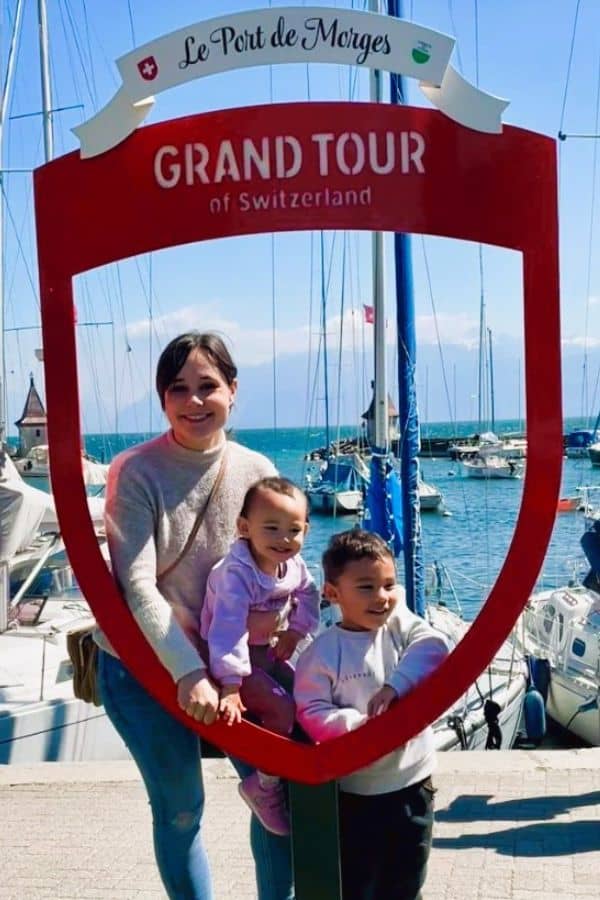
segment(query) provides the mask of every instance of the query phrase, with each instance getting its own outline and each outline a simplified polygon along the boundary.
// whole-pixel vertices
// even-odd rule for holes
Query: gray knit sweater
[[[213,565],[226,554],[235,535],[237,520],[247,488],[261,477],[275,474],[276,470],[267,458],[236,443],[223,441],[218,447],[205,451],[195,451],[180,446],[169,432],[117,455],[111,464],[107,488],[105,521],[113,573],[140,628],[174,681],[205,664],[181,625],[181,621],[199,622],[206,580]],[[227,449],[226,471],[191,547],[172,571],[157,585],[157,575],[166,570],[183,549],[199,512],[204,506],[217,475],[225,445]],[[98,630],[95,637],[100,647],[115,654],[104,634]]]

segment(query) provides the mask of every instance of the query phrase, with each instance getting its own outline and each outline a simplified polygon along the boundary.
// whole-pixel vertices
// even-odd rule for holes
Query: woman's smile
[[[228,384],[219,370],[212,363],[200,349],[192,351],[174,380],[166,390],[164,409],[172,429],[175,440],[182,446],[195,450],[205,450],[217,446],[222,439],[222,431],[227,421],[236,391],[236,383]]]

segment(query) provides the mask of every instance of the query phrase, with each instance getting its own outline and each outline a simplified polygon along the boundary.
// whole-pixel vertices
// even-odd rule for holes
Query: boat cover
[[[5,451],[0,451],[0,560],[8,560],[28,546],[39,532],[60,531],[54,501],[51,495],[28,484],[21,478],[13,462]],[[103,526],[104,498],[90,497],[88,503],[91,519],[95,526]]]

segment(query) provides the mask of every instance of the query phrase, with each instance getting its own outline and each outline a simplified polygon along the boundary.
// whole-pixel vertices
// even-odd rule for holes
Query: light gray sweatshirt
[[[397,604],[385,625],[374,631],[350,631],[336,624],[320,634],[300,656],[297,662],[294,687],[298,721],[314,741],[321,742],[355,730],[368,721],[367,708],[369,700],[385,684],[392,686],[399,697],[408,692],[446,657],[448,649],[443,637],[406,607],[403,588]],[[432,728],[428,727],[405,744],[366,767],[340,779],[340,789],[350,793],[370,795],[400,790],[429,776],[435,768],[435,760]]]
[[[105,511],[105,521],[113,573],[140,628],[174,681],[205,665],[190,635],[197,626],[208,573],[216,562],[227,553],[236,532],[236,523],[247,488],[259,478],[276,474],[275,468],[267,458],[234,442],[222,442],[218,447],[205,451],[190,450],[179,445],[169,432],[117,455],[110,466]],[[184,547],[199,512],[204,506],[218,473],[225,445],[227,449],[226,471],[191,547],[173,570],[157,583],[157,576],[168,568]],[[104,634],[98,630],[95,641],[105,650],[114,653]]]

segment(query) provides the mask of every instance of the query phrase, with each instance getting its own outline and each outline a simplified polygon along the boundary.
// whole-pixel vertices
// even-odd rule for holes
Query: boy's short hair
[[[365,559],[377,560],[390,559],[394,562],[394,557],[392,551],[379,535],[360,529],[352,529],[332,536],[322,558],[325,581],[334,584],[343,573],[349,563]]]
[[[308,501],[303,490],[292,481],[284,477],[276,476],[268,476],[260,479],[251,485],[245,495],[241,510],[239,515],[245,519],[248,515],[253,502],[256,496],[259,492],[269,490],[281,494],[292,497],[298,494],[302,496],[306,502],[306,518],[308,521]]]

